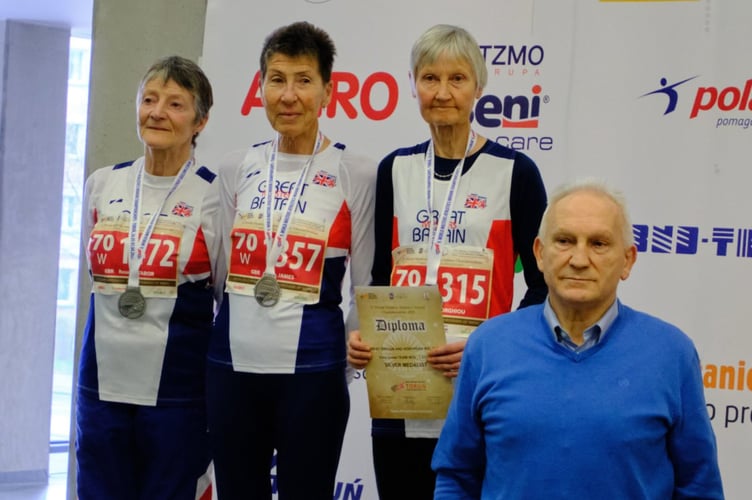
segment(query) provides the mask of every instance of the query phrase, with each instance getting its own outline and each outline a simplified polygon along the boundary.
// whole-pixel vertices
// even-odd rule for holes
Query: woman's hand
[[[356,369],[364,369],[372,358],[371,347],[362,341],[360,334],[358,330],[355,330],[349,333],[347,359],[349,364]]]
[[[464,348],[467,341],[466,338],[458,341],[434,348],[428,352],[427,362],[435,369],[443,371],[445,376],[452,378],[457,377]]]

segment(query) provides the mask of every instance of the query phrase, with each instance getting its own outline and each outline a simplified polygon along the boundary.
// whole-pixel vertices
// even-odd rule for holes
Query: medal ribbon
[[[195,160],[192,153],[191,158],[186,162],[175,179],[171,187],[159,206],[151,216],[145,228],[140,240],[138,240],[138,233],[143,185],[144,169],[144,157],[137,159],[136,166],[137,171],[134,189],[133,202],[129,232],[129,269],[128,288],[139,288],[139,270],[143,261],[147,246],[161,212],[167,200],[177,189]]]
[[[466,158],[472,149],[476,141],[476,133],[471,129],[468,138],[465,154],[454,169],[439,218],[436,227],[433,223],[433,193],[434,171],[434,153],[433,140],[429,141],[425,157],[426,171],[426,195],[428,215],[430,220],[429,239],[429,250],[427,256],[425,285],[436,285],[441,257],[441,247],[445,238],[448,221]]]
[[[273,233],[273,200],[274,180],[279,152],[279,134],[276,135],[271,148],[267,178],[267,186],[265,200],[265,212],[264,227],[267,250],[265,274],[276,276],[275,263],[283,251],[289,228],[289,224],[301,194],[304,181],[315,156],[319,151],[324,139],[323,134],[319,131],[311,156],[307,160],[301,170],[286,208],[282,216],[276,237]]]

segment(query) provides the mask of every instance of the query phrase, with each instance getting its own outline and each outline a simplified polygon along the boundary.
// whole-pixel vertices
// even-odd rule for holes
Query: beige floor
[[[67,453],[54,453],[50,455],[49,482],[45,485],[0,484],[0,500],[66,500],[67,476]]]

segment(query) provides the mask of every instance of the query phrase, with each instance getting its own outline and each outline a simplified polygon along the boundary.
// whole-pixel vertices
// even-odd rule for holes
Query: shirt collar
[[[575,351],[580,352],[597,344],[602,340],[611,326],[618,316],[619,303],[618,299],[614,301],[601,318],[587,328],[584,333],[585,341],[582,346],[578,346],[572,342],[567,332],[562,328],[558,319],[550,304],[549,298],[547,298],[544,304],[543,314],[545,319],[556,342],[565,346]]]

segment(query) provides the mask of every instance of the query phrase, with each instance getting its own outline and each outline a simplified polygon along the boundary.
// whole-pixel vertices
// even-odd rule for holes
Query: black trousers
[[[431,468],[431,460],[438,440],[427,438],[372,437],[373,458],[378,492],[380,500],[432,500],[434,492],[436,475]]]

